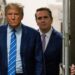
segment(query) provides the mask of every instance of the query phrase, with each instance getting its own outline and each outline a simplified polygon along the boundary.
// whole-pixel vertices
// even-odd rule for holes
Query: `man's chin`
[[[18,25],[13,25],[15,24],[11,25],[12,28],[16,28],[17,26]]]

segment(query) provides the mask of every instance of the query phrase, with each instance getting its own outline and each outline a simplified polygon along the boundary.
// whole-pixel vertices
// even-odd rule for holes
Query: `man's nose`
[[[45,22],[45,18],[41,18],[42,23],[44,20]]]
[[[15,15],[12,15],[12,19],[14,20],[15,19]]]

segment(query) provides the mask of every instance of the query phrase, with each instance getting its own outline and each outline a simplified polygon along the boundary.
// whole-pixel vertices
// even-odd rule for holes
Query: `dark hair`
[[[37,18],[36,12],[37,13],[39,11],[47,11],[51,19],[53,19],[51,10],[49,8],[45,7],[42,7],[37,9],[35,14],[35,18]]]

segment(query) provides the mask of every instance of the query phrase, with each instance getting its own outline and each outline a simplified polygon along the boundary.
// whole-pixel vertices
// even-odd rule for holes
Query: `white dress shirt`
[[[23,73],[22,66],[21,58],[20,54],[20,50],[21,42],[22,30],[21,26],[19,26],[16,30],[15,28],[16,32],[15,31],[16,36],[17,40],[16,38],[17,42],[17,50],[16,63],[16,73]],[[9,61],[9,56],[10,44],[11,35],[12,31],[11,33],[12,29],[8,24],[7,33],[7,45],[8,57],[8,63]]]
[[[45,50],[46,50],[48,42],[49,42],[52,32],[53,28],[52,30],[52,26],[51,29],[46,33],[45,34],[46,35],[45,40],[46,38]],[[41,37],[42,35],[43,34],[45,33],[42,33],[40,29],[39,30]],[[42,36],[41,39],[42,41]]]

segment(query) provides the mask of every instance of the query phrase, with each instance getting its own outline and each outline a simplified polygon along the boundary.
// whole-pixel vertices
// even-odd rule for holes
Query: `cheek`
[[[16,23],[20,23],[21,21],[21,19],[17,19],[16,21],[15,19]]]
[[[48,23],[52,24],[53,21],[52,20],[48,20]]]
[[[17,18],[16,19],[16,20],[21,21],[23,19],[19,17]]]
[[[41,21],[36,21],[37,25],[40,25],[41,23]]]
[[[42,26],[41,23],[38,22],[37,24],[40,28]]]
[[[6,19],[8,22],[12,20],[11,19],[7,17]]]

